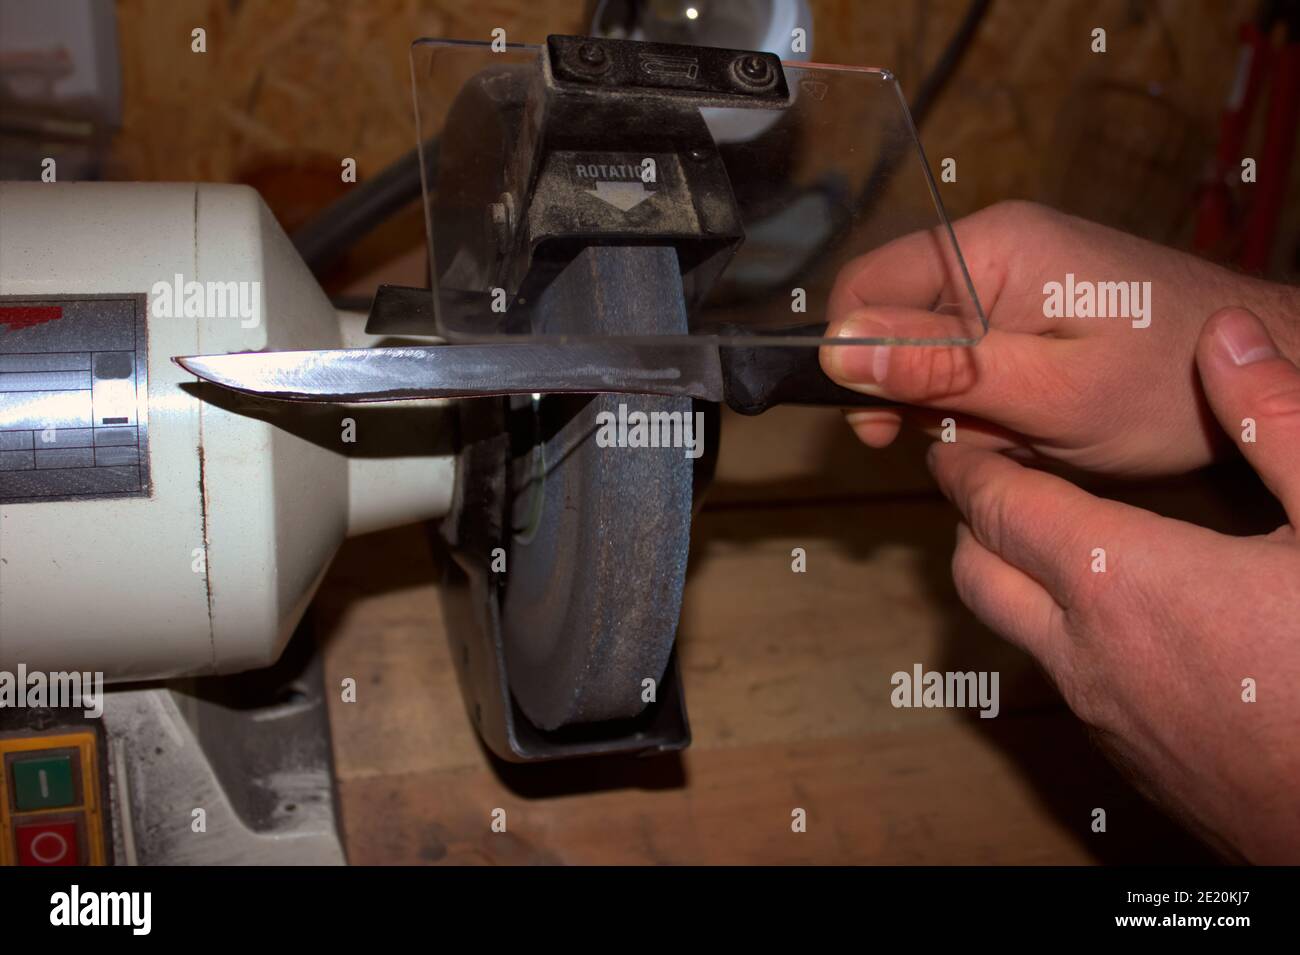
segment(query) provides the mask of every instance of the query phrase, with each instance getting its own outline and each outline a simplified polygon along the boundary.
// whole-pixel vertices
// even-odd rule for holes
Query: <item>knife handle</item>
[[[818,346],[812,345],[765,345],[743,344],[744,337],[758,335],[824,337],[827,324],[811,324],[778,329],[754,329],[744,326],[727,326],[719,330],[726,343],[719,345],[726,403],[734,410],[745,415],[756,415],[778,404],[822,405],[846,408],[863,407],[894,407],[895,403],[885,399],[844,388],[828,378],[820,366]]]

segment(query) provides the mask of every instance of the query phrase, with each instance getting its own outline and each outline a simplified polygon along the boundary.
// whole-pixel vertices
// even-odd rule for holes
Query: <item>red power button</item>
[[[18,864],[22,866],[48,866],[77,865],[79,861],[76,821],[36,822],[17,825],[16,836]]]

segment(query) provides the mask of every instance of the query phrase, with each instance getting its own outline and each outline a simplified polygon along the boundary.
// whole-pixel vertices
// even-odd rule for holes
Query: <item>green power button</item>
[[[20,811],[26,811],[70,806],[76,802],[76,797],[71,760],[68,755],[16,759],[11,764],[16,808]]]

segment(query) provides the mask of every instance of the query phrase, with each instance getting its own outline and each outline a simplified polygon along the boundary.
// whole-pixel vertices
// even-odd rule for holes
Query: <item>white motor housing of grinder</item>
[[[374,444],[384,438],[356,422],[363,409],[257,401],[204,388],[171,360],[175,355],[366,346],[362,315],[337,313],[255,190],[231,185],[114,183],[0,183],[0,670],[101,671],[110,682],[238,671],[274,663],[297,625],[344,537],[440,516],[449,508],[454,462],[435,424],[449,409],[430,403],[403,410],[428,423],[390,453]],[[305,414],[319,427],[301,428]]]

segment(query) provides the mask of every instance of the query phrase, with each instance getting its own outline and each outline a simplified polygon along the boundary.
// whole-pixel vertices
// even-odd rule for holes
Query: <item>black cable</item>
[[[319,275],[360,239],[390,217],[421,196],[420,159],[419,149],[414,149],[322,210],[293,234],[292,240],[299,253],[313,272]],[[426,144],[426,156],[431,168],[436,164],[436,143],[431,141]]]
[[[952,76],[969,47],[974,35],[986,14],[993,0],[973,0],[950,39],[943,52],[923,81],[910,107],[915,125],[920,126],[940,93]]]
[[[993,0],[973,0],[940,56],[923,81],[909,109],[913,127],[919,129],[938,97],[957,69]],[[896,143],[886,149],[876,162],[856,203],[857,217],[864,216],[872,203],[883,194],[899,163],[909,152],[907,143]],[[918,137],[916,146],[921,149]]]

